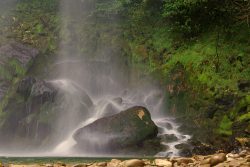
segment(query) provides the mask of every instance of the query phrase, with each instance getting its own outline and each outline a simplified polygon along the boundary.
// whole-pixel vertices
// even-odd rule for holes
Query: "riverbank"
[[[193,167],[208,167],[212,166],[221,167],[246,167],[250,166],[250,149],[246,149],[238,153],[218,153],[211,155],[204,156],[200,155],[196,155],[192,157],[188,158],[184,157],[162,158],[150,159],[129,159],[121,158],[117,159],[101,158],[93,159],[95,158],[45,158],[47,157],[41,158],[1,158],[2,163],[0,166],[17,167],[177,167],[181,166],[184,167],[188,166]]]

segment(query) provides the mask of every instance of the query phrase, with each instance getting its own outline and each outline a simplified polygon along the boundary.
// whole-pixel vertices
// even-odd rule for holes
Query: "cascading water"
[[[140,91],[136,92],[126,90],[124,93],[119,96],[111,95],[107,95],[97,99],[93,100],[95,105],[93,109],[92,114],[89,118],[80,123],[71,134],[66,137],[66,139],[56,146],[57,147],[53,150],[53,154],[63,156],[71,155],[80,156],[84,155],[85,156],[112,156],[110,155],[105,155],[97,153],[93,155],[87,151],[83,151],[81,154],[72,152],[72,149],[76,143],[73,138],[73,134],[80,128],[85,126],[91,123],[100,118],[117,113],[131,107],[138,105],[145,106],[151,111],[153,120],[159,128],[159,132],[160,132],[158,136],[162,139],[162,145],[166,146],[166,150],[158,153],[156,156],[162,157],[171,156],[178,156],[179,151],[175,146],[179,144],[187,142],[190,137],[189,135],[184,135],[178,131],[179,125],[175,123],[174,118],[169,117],[165,116],[166,117],[161,117],[160,113],[162,113],[164,96],[159,90],[152,89],[152,90],[145,92]],[[171,142],[164,141],[164,135],[173,135],[177,138],[175,141]],[[97,140],[95,145],[98,145],[99,140]],[[112,111],[112,113],[108,112]],[[93,140],[93,138],[90,139]]]
[[[105,42],[100,42],[102,37],[102,32],[114,31],[116,36],[120,36],[120,31],[114,30],[120,20],[117,17],[111,20],[102,20],[99,22],[108,22],[104,24],[116,24],[111,30],[104,30],[97,26],[98,18],[91,16],[95,7],[95,2],[84,0],[60,0],[60,15],[62,19],[61,41],[59,48],[58,58],[50,70],[51,74],[46,78],[47,82],[51,84],[60,91],[59,98],[61,112],[53,122],[53,128],[54,132],[51,136],[53,142],[44,151],[37,153],[31,153],[26,155],[40,156],[113,156],[108,154],[99,154],[95,151],[100,145],[100,140],[93,138],[89,138],[93,142],[97,141],[95,146],[77,153],[73,149],[76,143],[73,136],[76,131],[100,118],[115,114],[134,106],[145,106],[151,113],[153,120],[159,128],[159,135],[162,144],[166,149],[155,156],[178,156],[179,152],[175,147],[178,144],[187,142],[190,136],[184,135],[178,131],[178,125],[173,118],[167,116],[164,105],[165,98],[159,85],[151,78],[143,76],[141,72],[137,69],[127,65],[128,58],[121,56],[121,49],[114,44],[105,44]],[[173,135],[176,139],[170,142],[164,138],[168,135]],[[94,39],[90,40],[87,33],[94,33]],[[84,35],[76,34],[78,33],[84,33]],[[94,29],[94,32],[87,30]],[[112,38],[113,34],[108,37]]]

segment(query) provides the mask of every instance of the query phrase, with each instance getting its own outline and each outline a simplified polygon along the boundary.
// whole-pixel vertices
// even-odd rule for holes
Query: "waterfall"
[[[159,128],[160,133],[158,135],[161,139],[161,144],[167,148],[155,156],[178,156],[179,152],[175,147],[178,144],[187,142],[190,136],[185,135],[178,131],[179,125],[175,122],[174,118],[169,117],[166,113],[165,100],[165,96],[159,83],[149,76],[145,76],[140,70],[129,65],[128,61],[128,57],[122,55],[122,47],[117,43],[112,41],[114,37],[121,37],[122,33],[121,30],[116,28],[121,20],[118,17],[111,20],[100,18],[92,11],[95,9],[95,1],[83,0],[61,0],[59,15],[62,19],[61,26],[59,49],[56,56],[56,59],[50,70],[51,74],[48,74],[46,82],[54,86],[59,92],[61,112],[53,122],[53,128],[54,132],[52,135],[53,140],[52,144],[46,147],[43,152],[27,153],[23,153],[22,156],[113,156],[112,155],[95,152],[96,148],[93,147],[89,150],[82,150],[82,152],[75,152],[74,149],[76,142],[73,138],[74,133],[79,129],[91,123],[100,118],[116,114],[129,108],[135,106],[145,106],[151,113],[153,120]],[[165,142],[164,135],[174,135],[177,140],[170,142]],[[103,33],[108,33],[110,40],[106,40],[107,44],[104,39]],[[102,27],[98,25],[98,21],[103,22],[106,27]],[[100,141],[92,138],[91,140],[96,141],[97,148]],[[36,132],[39,127],[38,121],[36,127]],[[165,125],[169,124],[170,128]],[[34,138],[38,138],[37,134]]]

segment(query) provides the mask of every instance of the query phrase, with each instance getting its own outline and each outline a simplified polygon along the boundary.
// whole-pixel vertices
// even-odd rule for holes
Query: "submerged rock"
[[[164,134],[164,136],[163,134],[161,138],[166,142],[173,142],[178,140],[178,138],[173,134]]]
[[[131,146],[137,146],[143,142],[148,139],[155,138],[158,132],[157,127],[151,119],[150,113],[146,108],[142,107],[134,107],[114,115],[96,120],[96,121],[82,128],[78,129],[74,135],[74,139],[76,140],[77,144],[81,149],[86,150],[107,151],[114,152],[121,149]]]

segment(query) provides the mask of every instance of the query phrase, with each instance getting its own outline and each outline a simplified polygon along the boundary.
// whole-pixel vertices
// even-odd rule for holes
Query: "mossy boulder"
[[[152,139],[156,137],[158,133],[158,129],[154,122],[151,119],[150,112],[146,108],[137,106],[121,112],[117,114],[99,119],[92,123],[76,131],[74,135],[74,139],[76,140],[78,146],[83,150],[95,150],[99,152],[102,151],[108,152],[106,151],[115,152],[125,148],[134,147],[138,146],[148,139]]]

